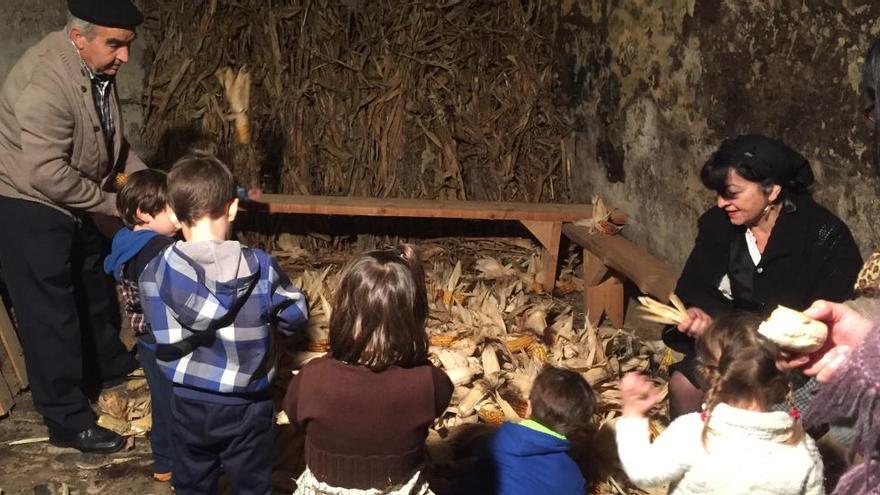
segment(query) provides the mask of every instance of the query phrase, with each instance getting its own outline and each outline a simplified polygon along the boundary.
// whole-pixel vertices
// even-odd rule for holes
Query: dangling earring
[[[762,216],[765,216],[769,214],[769,213],[772,209],[772,204],[768,203],[765,207],[762,212]]]

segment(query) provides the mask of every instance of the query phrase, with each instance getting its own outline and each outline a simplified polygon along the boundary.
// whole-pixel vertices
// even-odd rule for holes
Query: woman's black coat
[[[723,276],[729,273],[732,243],[745,243],[745,227],[731,224],[725,212],[714,206],[700,217],[698,224],[699,230],[695,245],[688,259],[677,284],[676,292],[687,305],[699,307],[713,317],[735,308],[740,308],[767,314],[780,304],[801,311],[819,298],[840,303],[853,297],[853,287],[862,263],[860,252],[847,226],[838,217],[805,195],[793,199],[796,210],[783,212],[777,219],[758,267],[749,262],[748,273],[739,273],[735,276],[753,276],[753,301],[731,301],[725,298],[717,288]]]

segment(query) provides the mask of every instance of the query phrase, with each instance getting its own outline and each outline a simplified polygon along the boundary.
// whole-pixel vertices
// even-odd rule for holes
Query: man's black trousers
[[[51,431],[76,433],[94,425],[95,420],[89,404],[89,394],[99,388],[100,383],[119,378],[132,370],[136,363],[119,340],[118,309],[110,290],[110,278],[101,270],[109,242],[99,234],[88,215],[75,218],[43,204],[0,196],[0,262],[18,325],[34,404]]]

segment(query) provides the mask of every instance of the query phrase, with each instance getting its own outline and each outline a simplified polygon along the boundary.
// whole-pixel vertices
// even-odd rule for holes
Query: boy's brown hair
[[[132,228],[143,223],[137,216],[137,211],[154,216],[162,212],[168,204],[167,185],[167,177],[164,172],[153,169],[145,169],[133,173],[128,176],[125,183],[119,191],[116,198],[116,206],[122,221],[128,228]]]
[[[722,402],[733,405],[753,401],[765,408],[784,402],[788,399],[789,385],[786,375],[776,367],[777,346],[756,331],[763,319],[758,315],[745,312],[733,312],[716,318],[701,338],[697,340],[697,356],[709,384],[705,404],[705,419],[702,440],[705,447],[710,431],[709,420],[715,407]],[[797,422],[785,444],[796,444],[803,438],[804,432],[801,424]]]
[[[214,156],[201,154],[184,157],[175,163],[168,175],[168,200],[178,220],[184,225],[191,226],[204,217],[215,219],[225,214],[229,205],[236,197],[236,185],[232,174],[227,166]]]
[[[425,329],[428,307],[424,273],[420,260],[411,246],[403,245],[392,249],[367,252],[348,263],[343,270],[341,281],[335,295],[334,308],[329,324],[330,354],[336,359],[347,363],[362,365],[378,372],[390,366],[411,367],[427,363],[428,338]]]
[[[577,432],[585,430],[591,423],[596,407],[597,401],[595,393],[583,376],[576,372],[569,370],[547,366],[541,372],[534,381],[529,398],[531,405],[531,418],[542,425],[568,437]]]

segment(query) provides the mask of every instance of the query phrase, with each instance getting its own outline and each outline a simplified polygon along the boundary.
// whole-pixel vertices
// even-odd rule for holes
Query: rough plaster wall
[[[0,19],[4,20],[5,28],[0,36],[0,81],[5,80],[7,74],[26,50],[41,39],[45,34],[62,28],[66,21],[66,0],[29,0],[25,2],[18,0],[0,0]],[[136,41],[132,48],[129,62],[121,68],[118,78],[118,91],[121,102],[126,135],[135,151],[141,151],[142,110],[140,102],[143,85],[145,60],[144,45],[143,41]]]
[[[760,132],[782,138],[811,161],[817,180],[815,198],[847,221],[865,255],[880,245],[878,180],[871,166],[871,129],[860,115],[863,105],[858,92],[861,58],[871,39],[880,33],[880,2],[844,0],[561,0],[557,43],[560,51],[560,75],[577,130],[568,141],[573,179],[582,201],[596,194],[630,214],[627,235],[680,268],[692,245],[698,216],[715,201],[713,195],[702,187],[698,177],[701,165],[724,137],[749,132]]]

